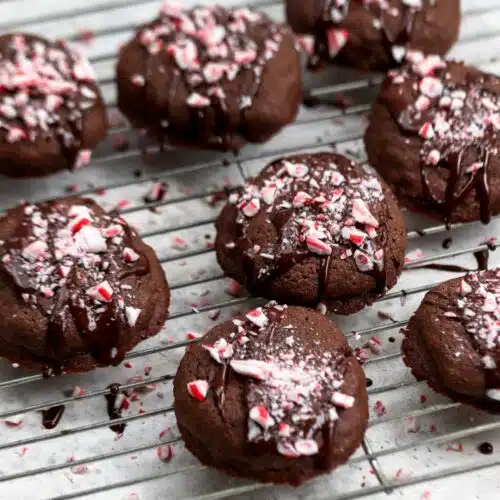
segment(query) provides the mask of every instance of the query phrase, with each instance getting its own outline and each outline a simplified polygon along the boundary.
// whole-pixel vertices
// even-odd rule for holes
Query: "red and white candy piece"
[[[436,55],[431,55],[424,58],[422,53],[414,51],[413,54],[417,57],[414,57],[413,66],[414,71],[420,75],[425,76],[434,74],[436,69],[445,67],[446,63],[444,61],[440,56]],[[417,53],[420,56],[416,56]]]
[[[292,432],[292,427],[288,424],[280,421],[278,429],[278,433],[280,437],[290,437]]]
[[[86,251],[90,253],[101,253],[106,252],[107,248],[106,241],[102,236],[100,232],[96,227],[89,225],[84,225],[76,235],[75,239],[80,246]]]
[[[113,290],[111,286],[107,281],[104,281],[92,287],[87,290],[87,294],[94,299],[102,302],[109,303],[111,300],[113,294]]]
[[[123,251],[123,258],[125,262],[136,262],[140,258],[139,254],[135,252],[132,248],[126,247],[125,247]]]
[[[488,117],[488,121],[495,129],[499,130],[500,128],[500,113],[493,113]]]
[[[237,64],[241,64],[241,65],[250,63],[255,60],[255,59],[257,55],[256,51],[252,49],[247,49],[249,50],[236,50],[233,55],[234,59],[234,60]]]
[[[250,218],[254,216],[259,212],[260,208],[260,201],[258,198],[254,198],[247,203],[243,206],[242,211],[245,216]]]
[[[5,423],[10,427],[17,427],[21,425],[23,423],[25,415],[24,413],[19,413],[21,414],[12,415],[8,417],[5,419]]]
[[[348,30],[344,29],[337,29],[331,28],[327,33],[328,49],[330,57],[335,57],[345,45],[347,41],[348,37]]]
[[[465,296],[471,293],[472,292],[472,288],[463,278],[460,282],[459,289],[459,293],[461,296]]]
[[[310,56],[314,54],[314,45],[315,41],[313,36],[309,35],[302,35],[297,37],[297,39],[298,47],[304,52],[308,55],[310,55]]]
[[[78,232],[85,226],[91,224],[91,219],[90,217],[86,215],[81,215],[83,216],[77,216],[76,219],[72,220],[69,224],[69,229],[72,234],[74,234]]]
[[[318,453],[319,449],[317,442],[313,439],[298,439],[295,443],[295,448],[298,454],[307,456],[314,455]]]
[[[47,243],[41,240],[36,240],[25,247],[22,251],[22,257],[31,262],[35,262],[37,260],[42,260],[48,256],[48,252],[47,254],[48,247]]]
[[[83,150],[78,151],[74,164],[74,169],[78,169],[89,164],[91,159],[92,151],[87,149]]]
[[[431,123],[432,122],[425,122],[420,128],[418,132],[421,137],[425,139],[430,139],[434,137],[435,133],[434,134],[434,129]]]
[[[351,408],[354,404],[356,399],[352,396],[348,395],[338,391],[334,391],[331,398],[334,404],[343,408]]]
[[[186,102],[189,106],[197,108],[201,108],[209,106],[211,102],[210,99],[196,92],[194,92],[190,94],[186,100]]]
[[[331,246],[326,243],[318,238],[317,236],[313,235],[306,235],[306,243],[309,251],[318,255],[330,255],[332,251]]]
[[[357,198],[352,201],[352,205],[351,214],[355,221],[363,224],[367,224],[376,228],[379,228],[379,223],[371,213],[368,207],[362,198]]]
[[[365,272],[373,270],[374,265],[373,261],[368,254],[358,249],[356,249],[353,256],[357,267],[361,272]]]
[[[333,169],[330,173],[330,183],[334,186],[339,186],[345,181],[345,177],[338,171],[336,165],[330,162],[329,166]]]
[[[285,441],[280,441],[277,445],[277,451],[282,455],[289,458],[295,458],[299,456],[298,452],[296,451],[294,446],[292,443]]]
[[[103,234],[105,238],[113,238],[117,236],[119,236],[123,234],[123,227],[119,224],[114,224],[102,230],[102,234]]]
[[[275,421],[269,413],[269,411],[263,406],[255,406],[250,409],[249,415],[250,419],[257,423],[260,426],[265,429],[272,427],[275,423]]]
[[[295,207],[300,207],[304,205],[307,201],[312,199],[312,197],[307,193],[303,191],[298,191],[300,192],[297,192],[292,201],[292,205]]]
[[[257,308],[252,310],[248,312],[245,316],[247,319],[249,321],[255,325],[260,328],[264,327],[268,324],[269,320],[262,308],[263,307],[259,307]]]
[[[203,401],[206,397],[208,392],[209,386],[208,382],[205,380],[198,379],[187,384],[187,388],[188,392],[191,396],[199,401]]]
[[[203,74],[204,78],[207,83],[213,83],[219,81],[224,75],[229,66],[225,63],[219,63],[209,62],[204,66],[203,70]]]
[[[270,369],[268,363],[259,360],[249,359],[244,360],[231,360],[230,365],[233,369],[233,370],[242,375],[246,376],[260,380],[265,380],[269,377]]]
[[[301,178],[306,176],[309,170],[309,168],[304,164],[298,164],[290,162],[285,160],[283,163],[289,176],[297,178]]]
[[[419,89],[423,94],[432,99],[438,97],[442,94],[444,86],[440,80],[431,76],[427,76],[421,79],[419,86]]]
[[[417,111],[423,111],[429,108],[431,101],[429,98],[423,95],[420,95],[415,102],[414,106]]]
[[[130,327],[134,327],[141,312],[141,309],[129,306],[125,306],[125,315],[127,319],[128,324]]]
[[[368,234],[360,230],[353,226],[344,226],[342,229],[342,237],[346,240],[350,241],[356,245],[361,246],[367,238]]]
[[[197,31],[197,37],[204,43],[209,47],[217,46],[223,41],[226,35],[226,30],[224,26],[218,25],[207,25],[201,30]]]
[[[426,163],[432,165],[437,165],[439,162],[441,158],[441,154],[438,150],[434,149],[429,152],[429,153],[426,158]]]
[[[266,204],[270,205],[273,203],[277,193],[277,188],[273,186],[266,186],[261,189],[261,193],[262,199]]]
[[[27,138],[27,135],[25,131],[18,127],[10,127],[7,134],[6,138],[7,142],[11,143],[15,143],[19,141]]]
[[[158,447],[156,451],[157,453],[158,458],[163,462],[170,462],[174,455],[172,446],[168,444],[166,444]]]

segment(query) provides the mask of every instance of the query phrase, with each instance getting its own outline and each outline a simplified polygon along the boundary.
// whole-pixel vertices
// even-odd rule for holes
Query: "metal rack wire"
[[[314,498],[332,498],[345,500],[365,497],[435,480],[490,468],[500,464],[500,457],[496,456],[471,463],[455,465],[397,480],[390,479],[380,460],[416,448],[425,448],[499,429],[500,421],[493,421],[438,435],[426,437],[417,442],[397,443],[389,447],[374,449],[368,433],[363,442],[361,453],[350,459],[349,464],[369,463],[378,484],[346,493],[318,495]],[[243,166],[246,162],[319,146],[315,141],[269,148],[243,150],[240,154],[200,155],[198,161],[162,172],[149,173],[138,179],[131,177],[83,190],[79,194],[92,194],[97,188],[111,190],[165,179],[177,174],[221,167],[228,161],[236,166],[243,180],[249,175]],[[134,0],[110,0],[86,6],[30,16],[0,25],[3,30],[18,29],[53,22],[71,21],[82,16],[99,13],[104,14],[137,4]],[[135,446],[103,453],[70,462],[57,462],[46,466],[0,475],[0,492],[4,483],[82,465],[106,461],[156,448],[160,443],[156,440]],[[138,478],[114,481],[104,486],[82,489],[55,497],[59,500],[78,498],[155,480],[164,480],[189,471],[205,469],[200,465],[191,465],[164,472],[147,473]],[[19,448],[98,430],[110,426],[109,420],[105,419],[51,433],[0,442],[0,451]],[[376,75],[338,83],[314,84],[308,90],[313,97],[327,97],[342,92],[364,91],[380,84],[382,76]],[[49,407],[71,403],[81,403],[106,395],[110,389],[104,388],[90,391],[82,395],[43,401],[0,412],[0,420],[22,413],[34,412]],[[345,110],[329,109],[314,116],[299,117],[298,124],[309,126],[341,117],[361,117],[370,107],[369,100],[349,107]],[[187,195],[123,209],[121,213],[126,216],[150,209],[165,207],[186,202],[198,201],[217,192],[213,190]],[[245,296],[198,307],[180,310],[171,314],[169,321],[245,304],[252,299]],[[430,263],[468,255],[488,248],[487,244],[468,246],[459,250],[447,251],[412,261],[406,265],[407,271]],[[378,324],[345,334],[350,341],[386,333],[406,326],[406,319]],[[126,355],[126,360],[139,359],[184,347],[197,340],[186,340],[166,344],[160,343],[147,348],[139,347]],[[252,483],[227,487],[222,490],[193,497],[202,500],[214,500],[269,488],[270,486]],[[155,230],[141,231],[143,238],[162,236],[211,224],[215,218],[207,217],[202,219]],[[97,163],[106,164],[138,159],[142,153],[137,147],[125,152],[103,152],[95,157]],[[114,420],[113,424],[132,423],[171,413],[174,406],[167,404],[141,414],[127,416]],[[415,380],[389,382],[368,389],[371,398],[419,385]],[[460,405],[452,402],[440,402],[405,413],[405,417],[424,417],[451,410]],[[175,282],[171,287],[173,294],[179,293],[189,286],[214,284],[223,278],[223,273]],[[0,381],[0,391],[41,382],[42,375],[34,374]],[[424,284],[392,292],[379,299],[379,303],[423,293],[431,288],[432,284]],[[200,256],[208,256],[214,249],[203,248],[161,258],[162,264]],[[122,385],[123,390],[137,389],[149,384],[171,381],[175,373],[169,372],[146,380]],[[434,225],[417,231],[408,231],[408,240],[443,234],[448,229],[443,225]],[[134,23],[124,22],[110,28],[97,28],[93,34],[98,37],[130,31],[135,28]],[[399,352],[375,355],[366,361],[367,368],[399,359]],[[385,416],[370,421],[370,429],[400,421],[402,416]],[[359,127],[355,132],[343,134],[334,144],[339,147],[363,136]],[[116,53],[110,49],[90,58],[95,63],[112,63]],[[493,8],[489,5],[481,8],[467,8],[463,17],[487,15]],[[462,38],[462,42],[491,38],[497,34],[486,30],[480,34]],[[274,8],[280,4],[278,0],[268,0],[251,3],[258,8]],[[129,131],[128,126],[116,126],[110,134],[123,134]],[[141,5],[151,4],[152,17],[158,1],[142,0]],[[112,84],[112,78],[104,77],[99,80],[102,85]],[[161,444],[176,444],[180,439],[175,436]],[[112,97],[107,99],[108,105],[113,109],[114,101]],[[461,228],[465,224],[456,224],[452,229]],[[492,62],[476,60],[476,64]],[[500,3],[493,9],[500,10]]]

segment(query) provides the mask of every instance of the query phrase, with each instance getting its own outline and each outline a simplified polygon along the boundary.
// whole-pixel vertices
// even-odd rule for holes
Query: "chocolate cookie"
[[[492,215],[500,213],[500,158],[499,154],[500,106],[500,79],[458,62],[447,62],[436,56],[424,56],[420,53],[411,53],[409,63],[399,71],[390,73],[372,109],[370,123],[365,135],[365,144],[370,162],[393,188],[400,201],[411,209],[444,220],[448,223],[481,220],[486,224]]]
[[[37,205],[22,205],[7,212],[0,220],[0,355],[11,362],[30,369],[42,370],[45,374],[88,371],[97,366],[118,365],[126,353],[142,340],[158,333],[167,318],[170,294],[163,271],[154,253],[127,224],[123,219],[105,214],[102,208],[89,199],[70,197],[58,201],[41,203]]]
[[[309,478],[331,470],[344,463],[360,444],[368,421],[367,393],[364,374],[340,330],[325,316],[315,311],[298,307],[281,306],[273,302],[212,328],[199,342],[188,347],[174,380],[175,411],[179,428],[187,448],[205,464],[219,469],[228,474],[268,482],[298,485]]]
[[[135,126],[144,128],[160,139],[190,147],[218,149],[236,149],[248,142],[264,142],[295,118],[301,99],[301,82],[299,57],[290,31],[274,23],[264,14],[245,8],[226,9],[220,6],[183,9],[172,2],[166,2],[162,8],[159,17],[139,30],[131,41],[121,49],[117,68],[118,102],[119,108]]]
[[[435,390],[457,401],[473,405],[484,410],[496,413],[500,411],[500,270],[490,270],[470,274],[463,278],[454,279],[438,285],[428,292],[418,310],[411,319],[405,332],[403,347],[404,360],[418,380],[425,380]]]
[[[288,22],[296,33],[314,35],[314,42],[310,64],[316,67],[320,62],[332,60],[336,62],[365,70],[384,70],[400,65],[408,50],[418,50],[428,53],[445,54],[458,37],[460,20],[460,0],[364,0],[360,1],[338,0],[303,1],[297,0],[286,0],[286,11]]]
[[[0,36],[0,173],[14,177],[31,177],[47,175],[59,170],[79,168],[89,163],[92,150],[105,135],[107,130],[106,110],[97,86],[94,81],[94,74],[87,60],[77,51],[61,41],[52,42],[37,36],[25,34],[9,34]]]
[[[249,180],[242,190],[232,195],[216,221],[217,235],[215,245],[219,264],[228,275],[244,285],[253,294],[295,305],[315,305],[323,301],[329,309],[339,314],[351,314],[369,304],[394,285],[403,267],[406,244],[405,226],[398,204],[388,188],[367,165],[357,164],[338,154],[320,153],[299,155],[278,160],[266,167],[256,178]]]

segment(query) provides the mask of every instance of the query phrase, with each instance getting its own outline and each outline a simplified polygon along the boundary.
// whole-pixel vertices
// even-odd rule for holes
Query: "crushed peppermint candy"
[[[425,56],[419,52],[409,52],[406,63],[400,70],[391,72],[381,95],[409,95],[410,99],[406,105],[399,102],[399,98],[388,98],[399,125],[406,133],[421,137],[420,156],[422,186],[426,197],[430,198],[446,220],[450,220],[457,205],[468,199],[477,199],[481,219],[485,224],[490,220],[489,179],[487,172],[491,158],[497,155],[498,133],[500,129],[500,96],[490,89],[500,81],[497,77],[453,61],[446,61],[436,55]],[[445,186],[438,195],[431,187],[430,175],[437,167],[446,169],[455,174],[446,175]]]
[[[268,278],[282,269],[288,270],[290,263],[309,253],[325,260],[331,255],[341,259],[352,258],[360,271],[381,275],[384,267],[383,235],[385,231],[384,222],[378,218],[384,199],[382,186],[375,174],[339,155],[324,154],[297,156],[277,161],[265,168],[256,179],[248,181],[244,188],[230,197],[229,202],[238,208],[237,222],[242,228],[240,239],[231,242],[231,249],[242,245],[247,258],[259,260],[259,273],[255,284],[264,286]],[[272,221],[279,218],[279,236],[267,244],[260,239],[259,245],[248,245],[249,235],[253,233],[252,219],[258,215],[266,217],[265,223],[273,227],[273,235],[277,227]]]
[[[74,322],[78,331],[83,335],[90,354],[99,362],[107,364],[118,364],[123,358],[124,353],[118,351],[117,347],[120,343],[120,331],[123,326],[134,327],[141,311],[134,306],[135,296],[133,287],[126,288],[122,287],[122,276],[143,272],[139,251],[134,248],[132,231],[121,218],[106,215],[90,200],[81,199],[79,203],[65,201],[41,203],[37,205],[21,205],[6,214],[18,223],[12,238],[0,242],[0,265],[4,273],[16,277],[14,281],[20,300],[44,314],[51,323],[64,325],[67,321]],[[50,350],[66,353],[64,333],[56,337],[55,333],[61,328],[51,328],[52,332],[46,334]],[[61,353],[57,358],[64,357]]]
[[[191,383],[202,387],[188,387],[189,393],[197,399],[204,400],[208,390],[213,390],[218,405],[224,404],[224,391],[229,367],[239,376],[247,378],[248,434],[247,439],[254,443],[274,441],[278,453],[288,457],[310,456],[320,453],[320,447],[315,438],[318,433],[333,432],[333,428],[343,411],[354,406],[356,397],[342,391],[344,371],[344,354],[326,349],[309,348],[287,315],[287,306],[281,306],[273,301],[264,306],[233,320],[233,332],[226,338],[220,338],[212,345],[202,345],[217,363],[221,365],[222,377],[212,377],[209,389],[208,382],[199,380]]]
[[[85,117],[100,101],[93,71],[88,61],[77,49],[62,41],[50,42],[41,38],[23,34],[9,35],[0,60],[0,86],[2,90],[0,98],[0,125],[5,133],[5,140],[10,143],[25,141],[34,142],[43,138],[55,138],[68,156],[68,167],[79,168],[89,163],[91,151],[87,149],[80,149],[83,134],[82,121]]]
[[[489,270],[470,274],[458,281],[458,297],[451,311],[445,311],[444,316],[451,317],[459,317],[467,332],[472,338],[475,348],[480,353],[482,366],[487,370],[497,370],[498,355],[500,344],[500,270]],[[493,399],[489,390],[487,391],[487,396]],[[455,316],[449,316],[449,312]]]

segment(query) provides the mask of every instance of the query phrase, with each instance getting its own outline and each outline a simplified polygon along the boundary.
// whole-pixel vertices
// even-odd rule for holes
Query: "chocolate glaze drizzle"
[[[13,229],[0,244],[0,272],[12,285],[27,308],[34,308],[46,317],[45,353],[35,352],[30,354],[41,363],[47,363],[42,373],[46,376],[63,373],[66,357],[90,354],[99,365],[119,365],[125,353],[121,341],[121,332],[134,325],[141,310],[133,308],[135,279],[149,271],[149,264],[146,257],[140,254],[134,243],[131,230],[123,220],[105,215],[97,215],[94,211],[95,204],[90,200],[81,199],[77,205],[53,202],[22,206],[12,210],[6,216],[12,223]]]
[[[386,96],[397,122],[406,135],[420,137],[422,141],[420,153],[421,161],[421,180],[424,196],[443,216],[446,223],[451,224],[455,210],[460,206],[477,201],[479,205],[479,215],[482,223],[488,223],[491,217],[488,177],[488,171],[491,157],[497,154],[498,131],[500,127],[500,100],[497,94],[487,89],[500,81],[495,77],[456,63],[447,63],[436,56],[425,57],[417,52],[408,65],[399,72],[388,76],[381,98]],[[401,87],[416,99],[407,107],[403,99],[394,98],[394,87]],[[444,190],[439,188],[444,183]],[[398,93],[404,90],[397,88]]]
[[[225,391],[230,377],[247,377],[246,398],[249,413],[248,424],[248,440],[257,452],[277,452],[286,456],[315,455],[318,467],[328,469],[333,466],[333,432],[336,420],[341,417],[343,409],[354,404],[354,397],[341,393],[346,357],[351,355],[348,348],[335,352],[312,348],[304,344],[300,338],[294,334],[293,324],[286,317],[286,307],[271,302],[264,307],[248,312],[244,320],[234,319],[235,331],[229,342],[222,338],[212,345],[202,345],[221,366],[209,380],[209,387],[215,392],[218,409],[224,414]],[[323,442],[321,446],[317,444],[318,439]],[[332,400],[334,394],[339,399]]]
[[[65,405],[59,405],[47,409],[42,411],[42,424],[45,429],[52,429],[56,427],[60,421],[64,413],[65,409]]]
[[[283,28],[273,22],[263,14],[246,8],[228,9],[219,6],[182,9],[173,4],[164,3],[159,18],[138,33],[137,40],[149,54],[144,75],[135,75],[135,82],[147,94],[151,80],[155,79],[155,90],[159,73],[164,74],[165,88],[169,88],[166,107],[161,111],[165,114],[158,118],[161,136],[175,135],[183,138],[201,136],[206,128],[203,122],[206,109],[213,109],[216,134],[216,145],[226,149],[231,142],[231,131],[234,127],[231,117],[235,109],[239,110],[241,123],[245,123],[244,115],[251,106],[260,86],[262,74],[266,63],[278,52],[283,36]],[[174,130],[175,124],[170,122],[170,114],[174,114],[179,101],[176,95],[188,93],[186,101],[191,113],[189,128],[182,130]],[[237,87],[242,90],[236,98],[224,90],[236,77],[239,82]],[[169,71],[163,64],[163,48],[176,64]]]
[[[414,2],[413,6],[402,2],[397,8],[382,0],[375,1],[363,0],[355,3],[354,9],[361,8],[368,10],[373,16],[372,24],[376,29],[380,30],[383,36],[383,44],[387,51],[392,65],[400,65],[411,41],[415,22],[415,16],[423,7],[422,2]],[[324,0],[322,14],[319,18],[315,30],[314,52],[309,61],[309,68],[314,69],[319,67],[322,62],[336,57],[349,39],[349,34],[343,25],[350,10],[350,0]]]
[[[0,45],[0,86],[2,90],[0,98],[0,127],[5,133],[5,139],[9,144],[25,141],[33,142],[41,137],[45,138],[54,137],[60,145],[69,167],[77,168],[89,162],[91,151],[82,146],[83,130],[83,118],[100,100],[91,67],[84,57],[60,41],[51,44],[42,38],[30,35],[17,34],[2,37]]]
[[[110,390],[110,393],[105,395],[106,403],[107,401],[107,410],[108,416],[111,421],[118,419],[122,417],[122,408],[121,403],[119,397],[121,393],[120,390],[121,385],[118,383],[113,383],[106,387]],[[118,434],[123,434],[126,427],[126,423],[110,425],[110,429],[114,432]]]
[[[328,280],[330,264],[333,260],[353,258],[359,271],[369,273],[375,279],[375,291],[380,294],[386,287],[385,255],[384,250],[387,238],[385,225],[386,209],[382,187],[376,176],[339,155],[329,154],[299,156],[279,160],[267,167],[256,179],[249,181],[242,192],[230,196],[229,200],[238,210],[237,217],[236,240],[226,242],[226,249],[237,249],[243,256],[243,264],[246,281],[245,286],[252,294],[266,296],[272,281],[288,272],[296,265],[308,259],[317,257],[318,289],[316,303],[328,296]],[[263,231],[274,234],[264,244],[260,237],[255,244],[257,234],[254,224],[254,219],[260,224],[265,220],[259,232]],[[377,210],[377,218],[369,210]]]

